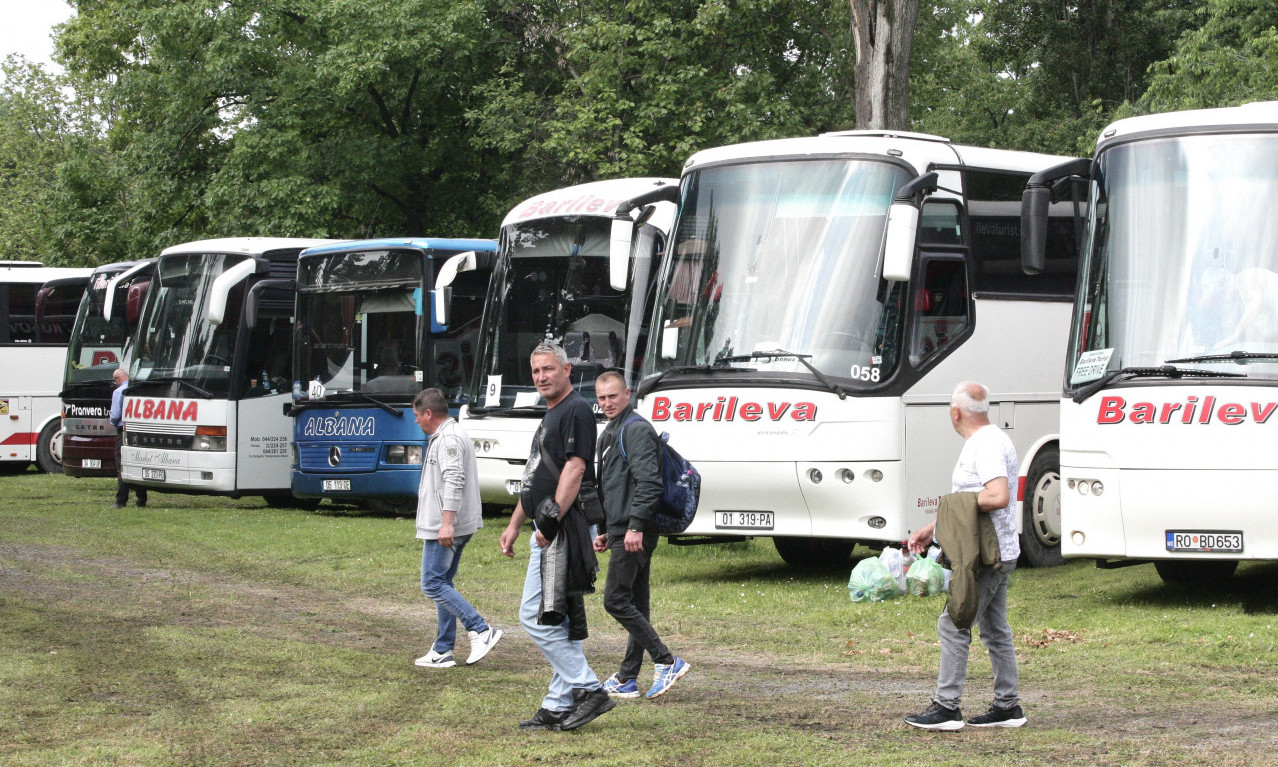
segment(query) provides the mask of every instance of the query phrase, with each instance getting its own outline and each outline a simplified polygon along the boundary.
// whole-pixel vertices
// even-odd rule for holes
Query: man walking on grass
[[[599,478],[606,519],[606,534],[597,535],[593,545],[597,552],[611,551],[604,597],[604,608],[629,634],[626,652],[617,672],[604,682],[604,690],[614,698],[637,698],[641,694],[636,680],[646,650],[654,663],[653,683],[645,695],[650,699],[663,695],[690,670],[690,665],[670,652],[650,623],[650,563],[660,537],[650,526],[663,492],[659,438],[650,423],[636,414],[630,403],[630,392],[620,374],[608,370],[595,379],[596,400],[609,421],[598,441]]]
[[[552,545],[564,545],[536,526],[544,513],[556,519],[556,539],[586,528],[577,500],[583,480],[594,481],[593,459],[596,439],[596,424],[592,408],[570,383],[571,366],[562,347],[554,344],[541,344],[530,355],[533,382],[548,408],[534,437],[523,480],[520,499],[499,542],[504,556],[514,556],[513,546],[526,519],[536,519],[520,610],[520,622],[548,661],[554,671],[538,712],[520,723],[520,729],[574,730],[615,707],[586,660],[581,641],[587,636],[584,602],[572,593],[566,598],[565,615],[549,620],[543,597],[553,601],[554,594],[547,594],[543,574],[553,580],[558,567],[572,573],[573,562],[555,560]],[[588,532],[584,533],[585,554],[594,559]],[[571,548],[564,559],[581,556]]]
[[[952,425],[965,441],[952,477],[952,493],[975,492],[978,514],[989,513],[997,535],[1001,567],[981,568],[976,577],[978,600],[974,622],[989,653],[994,677],[994,700],[990,710],[965,722],[976,727],[1020,727],[1027,722],[1018,697],[1018,669],[1007,612],[1007,577],[1015,569],[1020,550],[1016,529],[1018,458],[1010,438],[988,420],[989,390],[977,382],[960,382],[952,394],[950,412]],[[905,717],[906,724],[923,729],[958,730],[965,726],[960,707],[966,676],[972,629],[956,627],[947,610],[943,610],[938,620],[941,655],[936,697],[924,712]],[[907,544],[911,552],[922,554],[934,540],[936,521],[911,534]]]
[[[454,581],[466,543],[482,524],[476,460],[472,441],[449,414],[447,402],[439,389],[427,389],[418,393],[412,404],[417,423],[428,436],[419,489],[416,537],[423,540],[421,571],[421,589],[437,606],[437,636],[430,652],[414,661],[417,666],[439,669],[456,666],[453,652],[458,620],[464,624],[470,639],[470,654],[465,663],[473,664],[482,659],[502,638],[502,631],[491,626],[454,587]]]

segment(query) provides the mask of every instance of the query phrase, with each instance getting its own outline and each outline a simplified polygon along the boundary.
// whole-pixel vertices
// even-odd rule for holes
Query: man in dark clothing
[[[136,496],[136,506],[146,507],[148,495],[146,487],[129,485],[123,479],[123,470],[121,458],[122,448],[125,439],[123,417],[123,396],[129,385],[128,372],[123,368],[119,368],[113,372],[113,382],[116,386],[112,394],[109,416],[109,423],[116,428],[115,456],[117,476],[117,487],[116,496],[112,508],[119,509],[126,508],[129,490],[132,486]]]
[[[543,343],[531,355],[532,376],[538,391],[547,404],[547,411],[535,436],[523,479],[520,499],[500,540],[501,553],[510,557],[524,521],[550,507],[562,528],[565,518],[582,513],[575,505],[583,479],[594,481],[593,459],[597,430],[592,408],[570,385],[571,367],[561,346]],[[584,611],[569,610],[565,619],[550,626],[540,621],[543,595],[542,564],[550,542],[540,529],[535,529],[520,610],[520,622],[554,669],[547,693],[534,717],[520,723],[521,729],[576,729],[617,705],[603,689],[585,657],[581,639],[584,635]],[[593,557],[589,544],[585,551]]]
[[[672,654],[650,624],[650,564],[660,536],[649,526],[663,492],[659,438],[648,421],[636,415],[630,404],[630,392],[620,374],[610,371],[598,376],[595,386],[597,401],[609,421],[598,441],[599,476],[606,519],[606,534],[595,537],[595,551],[611,550],[604,600],[605,610],[627,630],[629,637],[626,653],[618,671],[604,683],[604,691],[616,698],[637,698],[640,694],[636,681],[645,649],[654,662],[654,680],[645,697],[652,699],[662,695],[690,670],[690,664]],[[624,431],[624,456],[620,441]]]

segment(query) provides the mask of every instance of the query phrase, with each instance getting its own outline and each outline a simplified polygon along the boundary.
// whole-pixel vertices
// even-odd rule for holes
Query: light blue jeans
[[[556,626],[537,624],[542,594],[541,571],[542,548],[538,546],[534,535],[530,539],[530,555],[520,609],[521,624],[551,665],[553,673],[541,707],[551,711],[567,711],[573,704],[572,690],[576,688],[591,690],[599,689],[601,684],[586,660],[581,641],[568,639],[568,621]]]
[[[979,627],[981,639],[990,656],[994,680],[994,704],[1001,708],[1010,708],[1018,704],[1018,669],[1013,642],[1013,634],[1007,618],[1007,578],[1016,567],[1016,560],[1004,561],[1001,570],[983,569],[976,575],[979,598],[974,625]],[[941,652],[936,701],[951,709],[959,709],[965,683],[971,639],[971,629],[958,629],[950,618],[948,612],[943,610],[938,620],[938,630]]]
[[[423,540],[423,551],[421,569],[421,589],[426,596],[437,604],[437,637],[433,646],[434,651],[442,654],[452,651],[455,643],[457,622],[461,621],[468,631],[484,632],[489,626],[475,609],[454,587],[454,580],[464,548],[471,536],[454,537],[454,544],[451,548],[443,546],[436,540]]]

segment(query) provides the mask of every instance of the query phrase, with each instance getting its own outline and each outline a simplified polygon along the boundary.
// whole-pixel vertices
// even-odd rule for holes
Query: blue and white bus
[[[481,313],[497,244],[493,239],[392,238],[349,242],[313,248],[302,253],[298,261],[296,319],[294,342],[294,435],[292,493],[299,498],[357,501],[376,510],[401,509],[415,504],[425,436],[414,419],[410,401],[425,388],[440,388],[457,408],[475,363]]]

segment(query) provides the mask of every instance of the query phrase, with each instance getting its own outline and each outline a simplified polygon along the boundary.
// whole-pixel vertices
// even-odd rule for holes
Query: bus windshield
[[[1130,367],[1157,367],[1171,362],[1184,369],[1227,371],[1265,380],[1278,377],[1278,188],[1278,134],[1182,136],[1124,143],[1102,152],[1092,182],[1088,232],[1067,369],[1071,389],[1102,377],[1101,360],[1109,371]],[[1083,366],[1078,364],[1082,353],[1094,352]]]
[[[889,378],[898,361],[901,287],[882,284],[877,275],[886,217],[895,190],[914,175],[905,168],[883,160],[827,158],[714,166],[686,175],[672,256],[666,263],[643,372],[647,376],[672,366],[745,366],[764,378],[813,376],[806,364],[849,387],[874,387]],[[759,357],[757,353],[782,350],[796,356]]]
[[[125,288],[117,289],[117,300],[112,307],[112,317],[108,320],[103,315],[108,277],[92,281],[80,304],[68,350],[65,387],[84,383],[111,381],[114,370],[120,365],[123,350],[131,330],[126,318]]]
[[[244,295],[244,282],[237,284],[229,293],[223,322],[216,325],[209,323],[206,315],[214,281],[225,271],[245,259],[242,255],[214,254],[181,254],[162,257],[157,261],[151,288],[137,333],[135,355],[130,367],[130,378],[135,384],[157,379],[179,378],[216,397],[228,397]]]
[[[420,328],[423,322],[423,255],[417,251],[389,251],[383,250],[337,254],[303,259],[299,272],[297,334],[295,341],[295,381],[319,381],[329,393],[360,391],[370,394],[414,396],[423,386],[419,354]]]
[[[481,351],[481,372],[474,388],[480,393],[472,408],[543,406],[531,379],[529,359],[532,350],[547,338],[560,340],[572,365],[571,381],[591,399],[593,380],[605,369],[624,364],[629,300],[627,292],[614,290],[609,283],[609,249],[610,219],[594,216],[552,218],[509,225],[501,234],[501,256],[492,280],[489,303],[485,313],[494,332],[489,334]]]

